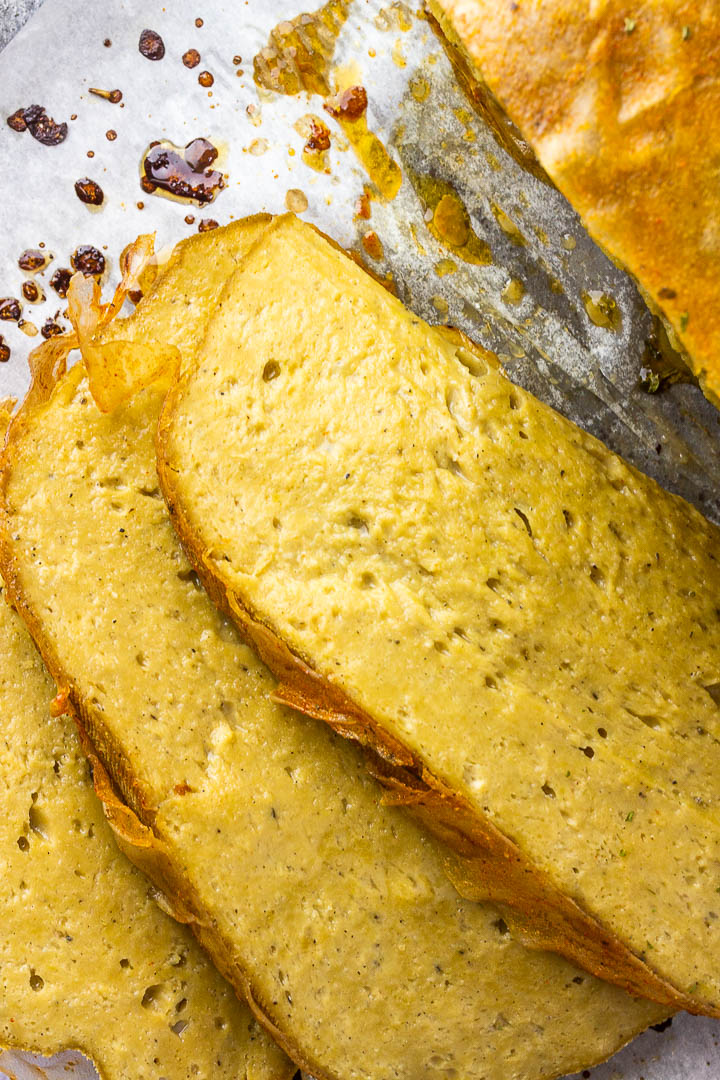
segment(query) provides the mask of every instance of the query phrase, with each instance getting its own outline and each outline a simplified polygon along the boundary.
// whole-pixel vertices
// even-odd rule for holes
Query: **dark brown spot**
[[[21,132],[25,131],[27,127],[24,115],[24,110],[22,108],[15,111],[11,116],[7,117],[6,122],[14,131]]]
[[[25,300],[30,303],[37,303],[42,301],[46,298],[35,280],[24,281],[22,288],[22,293]]]
[[[109,129],[106,133],[106,139],[111,142],[116,140],[117,136],[117,132],[113,129]]]
[[[27,249],[18,257],[18,265],[21,270],[31,273],[34,273],[44,268],[50,260],[49,256],[41,250],[37,249]]]
[[[165,56],[165,48],[163,40],[157,32],[149,29],[144,29],[141,33],[138,46],[140,53],[149,60],[154,61],[159,61]]]
[[[111,39],[107,38],[103,40],[103,45],[107,48],[111,47],[112,44]]]
[[[662,287],[659,291],[658,296],[662,299],[674,299],[678,296],[676,290],[668,287]]]
[[[89,92],[96,96],[98,96],[114,104],[121,102],[123,97],[122,92],[118,89],[107,90],[89,87]]]
[[[359,119],[365,112],[367,108],[367,94],[364,86],[352,86],[331,98],[322,107],[335,118],[351,121]]]
[[[18,110],[7,118],[8,125],[16,131],[29,130],[32,136],[43,145],[57,145],[65,140],[68,132],[68,125],[64,123],[57,124],[52,118],[48,117],[44,106],[32,105],[27,108]]]
[[[184,221],[185,219],[186,224],[190,225],[194,224],[195,220],[195,216],[190,214],[189,214],[185,216]]]
[[[200,220],[198,227],[198,232],[203,233],[217,228],[219,223],[215,219],[208,218]]]
[[[5,298],[0,298],[0,320],[7,321],[13,321],[18,322],[21,316],[21,304],[16,298],[10,297]]]
[[[7,344],[2,336],[0,334],[0,363],[4,363],[9,361],[11,354],[10,348]]]
[[[183,54],[182,59],[184,66],[191,69],[196,67],[200,63],[201,57],[199,52],[195,49],[189,49]]]
[[[87,177],[76,180],[74,187],[76,194],[82,203],[99,206],[104,202],[104,194],[102,189],[97,182]]]
[[[239,66],[242,62],[242,57],[239,55],[235,55],[233,58],[233,63],[235,66]]]
[[[86,276],[98,276],[102,275],[105,269],[105,258],[101,252],[96,248],[90,245],[81,245],[75,251],[71,257],[71,265],[73,270],[82,272]]]
[[[152,193],[159,188],[177,197],[192,200],[202,205],[213,201],[217,193],[225,187],[224,175],[210,167],[218,155],[217,149],[205,138],[197,138],[182,149],[170,143],[156,142],[150,146],[143,160],[143,176],[140,183],[144,191]]]
[[[195,25],[197,28],[201,28],[204,24],[204,22],[202,18],[199,17],[195,19]]]
[[[48,319],[41,328],[41,334],[46,339],[60,335],[64,332],[62,327],[53,319]]]
[[[310,133],[304,148],[305,151],[311,153],[322,153],[326,151],[330,148],[331,142],[330,130],[325,124],[318,120],[313,118],[310,122]]]
[[[58,268],[53,275],[50,281],[50,285],[61,299],[64,299],[67,295],[72,272],[69,268]]]
[[[199,74],[198,79],[198,83],[202,86],[206,88],[211,87],[214,83],[214,78],[212,74],[208,71],[204,71]]]

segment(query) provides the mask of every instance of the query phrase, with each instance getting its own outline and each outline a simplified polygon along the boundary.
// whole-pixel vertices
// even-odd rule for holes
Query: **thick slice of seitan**
[[[477,76],[515,123],[552,180],[580,214],[592,238],[634,276],[653,310],[662,314],[674,344],[686,354],[709,399],[720,405],[720,307],[717,302],[720,273],[720,204],[715,147],[720,136],[720,9],[716,3],[689,4],[684,0],[629,5],[622,0],[606,0],[590,5],[572,0],[547,0],[543,3],[499,3],[495,0],[426,0],[452,45],[459,49]]]
[[[2,852],[2,889],[0,893],[0,1047],[51,1055],[63,1049],[78,1049],[93,1061],[104,1080],[185,1080],[210,1076],[232,1080],[289,1080],[294,1069],[212,965],[190,932],[158,908],[144,876],[120,853],[95,794],[77,732],[66,717],[52,718],[48,710],[55,691],[22,620],[10,609],[0,583],[0,848]],[[10,418],[0,404],[0,429]]]
[[[386,780],[456,852],[454,877],[465,896],[494,898],[512,906],[531,939],[620,984],[692,1010],[720,1015],[720,946],[718,935],[720,736],[720,532],[687,504],[659,488],[571,423],[422,322],[310,227],[289,218],[278,221],[228,284],[195,365],[171,392],[161,426],[161,478],[181,536],[198,567],[224,591],[237,620],[281,682],[280,697],[380,752]]]
[[[384,804],[382,789],[367,775],[361,753],[321,724],[272,702],[273,678],[206,596],[179,546],[157,485],[154,442],[163,387],[145,389],[126,405],[105,416],[95,406],[81,371],[75,368],[41,399],[34,397],[13,427],[4,461],[2,558],[16,600],[60,687],[65,689],[127,805],[107,793],[108,811],[124,848],[147,870],[288,1052],[315,1076],[340,1080],[407,1080],[458,1077],[468,1080],[538,1080],[581,1068],[609,1054],[666,1010],[581,973],[556,955],[529,951],[513,939],[496,908],[463,900],[447,880],[439,847],[400,810]],[[174,281],[179,295],[189,297],[202,266],[186,262]],[[182,328],[171,342],[187,356],[198,326],[189,339]],[[157,338],[169,340],[158,322]]]

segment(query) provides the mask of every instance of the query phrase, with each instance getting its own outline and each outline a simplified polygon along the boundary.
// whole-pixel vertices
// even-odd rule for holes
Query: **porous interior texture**
[[[718,789],[720,716],[720,533],[695,510],[625,464],[596,440],[491,369],[468,371],[465,357],[309,228],[287,218],[273,227],[235,275],[210,325],[197,365],[176,391],[163,440],[170,488],[209,569],[252,614],[396,742],[520,848],[538,870],[667,981],[713,1012],[720,1001]]]
[[[52,719],[47,711],[55,691],[25,626],[5,601],[0,584],[0,716],[0,842],[3,869],[0,896],[0,1046],[50,1055],[65,1048],[78,1049],[93,1060],[104,1079],[179,1080],[209,1076],[240,1080],[287,1080],[292,1073],[291,1065],[209,961],[189,930],[162,912],[153,899],[148,881],[118,850],[91,783],[88,766],[72,723],[66,718]]]
[[[4,558],[39,643],[56,677],[68,688],[105,763],[172,866],[178,903],[190,904],[218,963],[246,988],[283,1045],[317,1077],[414,1080],[419,1076],[447,1080],[538,1080],[578,1069],[608,1054],[667,1011],[584,974],[552,954],[530,952],[512,938],[495,908],[462,900],[447,880],[436,844],[399,809],[383,805],[381,789],[367,774],[359,751],[322,724],[272,703],[273,678],[202,591],[171,526],[157,483],[153,439],[163,391],[148,388],[118,412],[102,416],[92,401],[81,373],[74,368],[16,432],[6,473]]]
[[[591,236],[633,275],[689,355],[704,390],[715,404],[720,404],[720,314],[716,300],[720,261],[720,202],[717,195],[716,160],[711,150],[720,135],[720,14],[716,3],[689,4],[684,0],[637,3],[631,10],[623,0],[602,0],[589,6],[570,0],[505,5],[494,0],[429,0],[428,5],[452,41],[463,47],[470,62],[531,145],[548,174],[580,214]]]

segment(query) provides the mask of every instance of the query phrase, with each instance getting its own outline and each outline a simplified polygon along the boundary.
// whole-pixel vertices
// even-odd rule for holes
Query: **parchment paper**
[[[80,243],[101,248],[108,261],[107,290],[117,278],[118,252],[140,232],[155,231],[160,249],[193,232],[203,217],[223,223],[257,210],[285,211],[287,190],[301,190],[309,201],[304,217],[365,257],[374,272],[391,273],[399,295],[425,318],[455,324],[500,354],[509,374],[664,484],[693,501],[709,517],[720,522],[720,415],[693,385],[676,385],[654,396],[639,389],[640,368],[651,319],[632,282],[594,247],[561,195],[513,162],[470,107],[429,24],[405,7],[376,0],[355,0],[336,46],[335,64],[368,89],[368,123],[403,168],[403,185],[393,202],[373,201],[370,221],[356,218],[356,203],[369,178],[317,97],[285,97],[258,91],[252,79],[254,57],[275,25],[304,11],[301,0],[179,0],[164,4],[156,0],[49,0],[0,56],[0,164],[4,177],[0,245],[0,296],[18,296],[25,276],[16,263],[21,251],[44,243],[55,259],[37,279],[48,296],[44,305],[24,305],[23,317],[39,327],[65,305],[48,286],[51,275]],[[598,1080],[714,1080],[720,1077],[719,1024],[682,1015],[662,1034],[651,1030],[607,1064],[583,1075]],[[183,206],[139,189],[140,160],[150,141],[167,137],[180,146],[199,136],[210,138],[222,151],[216,166],[229,175],[227,186],[208,207]],[[428,207],[416,190],[429,178],[451,185],[468,210],[473,230],[492,250],[491,264],[469,265],[435,239],[427,228]],[[55,120],[69,122],[70,134],[60,146],[47,147],[8,128],[3,118],[29,104],[42,104]],[[12,323],[0,322],[0,331],[13,351],[10,362],[0,365],[0,396],[22,393],[27,384],[26,355],[42,337],[28,338]],[[332,131],[327,174],[307,167],[295,122],[310,112],[322,116]],[[580,297],[589,291],[615,300],[622,318],[617,331],[595,326]],[[74,181],[86,176],[100,183],[106,199],[99,211],[87,208],[74,194]],[[136,45],[144,27],[159,31],[167,49],[163,61],[142,58]],[[369,228],[379,235],[385,254],[377,261],[366,256],[360,239]],[[89,87],[122,90],[122,107],[87,93]],[[522,280],[525,291],[518,303],[502,295],[511,280]],[[188,70],[180,58],[191,47],[201,52],[201,64]],[[22,1076],[12,1056],[4,1055],[0,1067]],[[214,75],[210,90],[197,83],[202,70]]]

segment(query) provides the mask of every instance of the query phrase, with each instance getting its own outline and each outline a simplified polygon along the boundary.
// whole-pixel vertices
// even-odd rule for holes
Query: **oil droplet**
[[[338,122],[369,177],[383,198],[391,200],[396,196],[402,182],[402,172],[381,141],[368,127],[366,119],[367,96],[364,87],[355,86],[348,88],[326,102],[323,106]]]
[[[441,296],[437,295],[432,297],[432,303],[434,308],[442,315],[447,315],[449,310],[449,306],[446,300]]]
[[[166,196],[186,201],[193,201],[201,205],[212,202],[225,185],[223,174],[211,168],[218,155],[218,149],[208,140],[201,137],[193,140],[182,148],[166,140],[151,143],[141,162],[141,187],[148,195],[159,191]]]
[[[673,347],[661,319],[653,315],[653,329],[645,344],[640,375],[640,387],[648,393],[657,393],[676,383],[685,383],[698,384],[697,378],[690,369],[687,358]]]
[[[514,245],[519,246],[526,246],[526,239],[518,227],[502,208],[493,202],[491,202],[490,207],[501,229]]]
[[[430,82],[421,76],[417,75],[411,79],[409,86],[411,93],[414,99],[419,102],[423,102],[428,98],[430,91]]]
[[[397,39],[394,43],[391,52],[392,59],[396,66],[401,69],[406,67],[406,60],[403,54],[403,43],[401,39]]]
[[[288,210],[297,214],[305,212],[308,208],[308,199],[304,192],[300,189],[296,188],[292,188],[287,191],[285,199],[285,205]]]
[[[564,249],[568,251],[573,251],[576,247],[576,239],[570,234],[564,234],[562,240],[562,244]]]
[[[408,174],[415,189],[427,208],[425,219],[430,233],[455,256],[465,262],[477,265],[489,265],[492,261],[492,254],[488,243],[479,237],[472,227],[468,211],[454,189],[449,183],[430,176],[422,176],[409,169]]]
[[[448,276],[456,272],[458,268],[456,263],[452,259],[444,258],[437,262],[434,267],[436,274],[440,277]]]
[[[202,87],[207,88],[211,87],[214,83],[214,78],[212,74],[208,71],[202,71],[198,76],[198,82]]]
[[[609,295],[596,290],[590,290],[581,294],[587,315],[596,326],[617,332],[621,328],[622,320],[622,314],[615,300]]]
[[[525,294],[525,287],[522,281],[518,279],[511,279],[506,285],[501,294],[502,299],[505,303],[515,305],[521,302]]]
[[[11,354],[10,348],[5,341],[1,334],[0,336],[0,362],[5,363],[9,361]]]
[[[26,336],[31,337],[37,336],[38,332],[37,326],[33,323],[25,319],[21,319],[18,323],[18,327]]]
[[[249,153],[255,156],[261,156],[269,149],[269,144],[267,140],[263,138],[257,138],[251,142],[248,148]]]
[[[368,188],[364,187],[363,194],[357,198],[355,205],[355,218],[367,220],[371,218],[371,194]]]
[[[306,140],[302,153],[303,162],[311,168],[319,172],[325,171],[327,167],[326,160],[326,154],[331,145],[331,139],[330,130],[320,117],[314,114],[305,114],[294,125],[296,131]]]
[[[327,96],[330,92],[329,71],[337,39],[349,13],[350,0],[331,0],[314,13],[302,13],[291,20],[281,22],[271,31],[267,45],[253,58],[255,84],[267,89],[288,95],[295,95],[303,91]]]
[[[362,236],[362,245],[366,253],[374,260],[379,260],[383,258],[384,254],[384,249],[381,241],[375,230],[369,230]]]
[[[182,57],[182,61],[185,66],[190,69],[195,68],[201,62],[201,56],[197,49],[191,48],[184,53]]]

